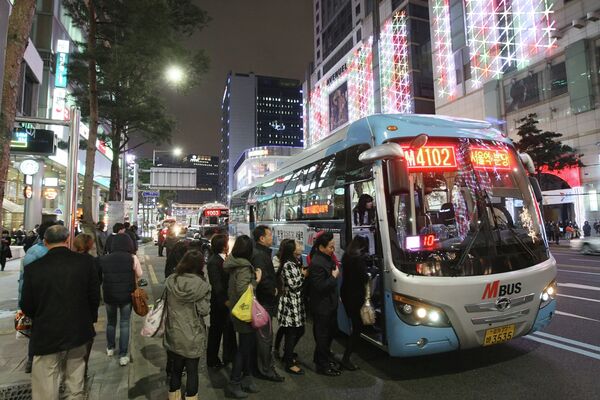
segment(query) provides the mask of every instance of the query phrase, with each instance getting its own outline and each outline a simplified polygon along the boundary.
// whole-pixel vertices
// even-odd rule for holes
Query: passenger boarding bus
[[[376,310],[376,324],[365,329],[362,336],[394,356],[405,357],[492,345],[542,329],[550,322],[556,307],[556,263],[549,251],[540,210],[541,193],[538,182],[527,174],[534,170],[531,158],[516,151],[511,141],[485,122],[437,116],[395,114],[370,116],[356,121],[339,130],[315,146],[294,157],[278,171],[232,194],[230,232],[234,234],[249,233],[258,223],[272,227],[276,247],[283,238],[300,240],[308,253],[315,233],[324,230],[334,233],[337,256],[341,261],[342,250],[353,236],[362,235],[369,239],[371,256],[370,275],[371,298]],[[338,327],[347,334],[352,329],[341,304],[338,313]]]

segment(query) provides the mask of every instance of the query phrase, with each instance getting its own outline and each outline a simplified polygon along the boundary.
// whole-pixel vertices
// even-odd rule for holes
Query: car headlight
[[[393,297],[395,309],[397,314],[401,320],[410,325],[421,325],[435,327],[450,327],[451,325],[449,319],[443,310],[440,308],[418,300],[400,294],[394,293]]]
[[[554,280],[548,284],[541,293],[540,298],[541,301],[540,305],[540,309],[548,305],[554,299],[555,299],[557,291],[557,284],[556,280]]]

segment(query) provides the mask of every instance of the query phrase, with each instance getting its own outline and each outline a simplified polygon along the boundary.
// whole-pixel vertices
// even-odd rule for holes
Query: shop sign
[[[56,145],[55,134],[52,130],[18,127],[13,130],[10,146],[11,152],[23,154],[50,155],[56,154]]]
[[[21,162],[19,168],[21,172],[25,175],[34,175],[38,172],[40,167],[38,162],[32,159],[26,159]]]
[[[44,197],[49,200],[53,200],[58,196],[58,192],[57,189],[53,188],[46,188],[44,191]]]
[[[67,88],[67,73],[68,57],[68,53],[57,53],[56,57],[55,80],[55,87],[62,88]]]
[[[28,185],[24,187],[23,191],[23,195],[25,199],[29,199],[32,198],[33,194],[33,191],[31,186]]]
[[[62,88],[54,88],[53,94],[53,98],[52,119],[54,119],[66,121],[70,120],[69,111],[68,107],[66,105],[66,93],[67,95],[66,89]]]

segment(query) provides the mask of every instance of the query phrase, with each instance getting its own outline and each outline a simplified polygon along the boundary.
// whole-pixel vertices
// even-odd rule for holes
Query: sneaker
[[[106,351],[106,353],[108,357],[112,357],[114,354],[114,349],[111,349],[107,348]]]
[[[129,362],[130,360],[128,356],[122,356],[121,358],[120,356],[119,362],[120,366],[126,366]]]

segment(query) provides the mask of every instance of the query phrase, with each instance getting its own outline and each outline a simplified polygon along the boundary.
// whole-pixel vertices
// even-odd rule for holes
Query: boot
[[[197,394],[193,396],[187,396],[186,395],[185,400],[198,400],[198,396]]]
[[[226,387],[225,390],[225,396],[229,398],[239,399],[243,399],[248,397],[248,394],[242,390],[240,382],[234,382],[230,381]]]
[[[181,392],[182,391],[178,390],[174,392],[169,392],[168,395],[168,400],[181,400]]]
[[[241,387],[244,392],[249,393],[259,393],[260,391],[258,387],[254,382],[251,376],[244,376],[241,382]]]

